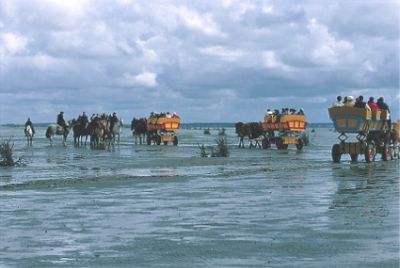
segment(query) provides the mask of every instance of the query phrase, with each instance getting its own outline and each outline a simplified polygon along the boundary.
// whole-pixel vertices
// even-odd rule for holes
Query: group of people
[[[177,118],[179,117],[175,112],[171,114],[170,112],[163,112],[159,113],[151,112],[150,117],[151,118]]]
[[[341,96],[337,96],[336,102],[332,103],[332,107],[352,107],[365,108],[368,110],[386,110],[390,112],[389,107],[384,101],[384,97],[379,97],[376,103],[374,97],[370,97],[367,103],[364,101],[364,97],[361,95],[354,100],[353,96],[347,96],[342,99],[342,97]]]
[[[278,109],[274,109],[274,111],[270,110],[272,109],[267,109],[264,119],[265,122],[270,122],[275,123],[273,122],[279,121],[280,117],[284,115],[304,115],[304,111],[303,108],[300,108],[298,112],[295,108],[282,108],[280,112]]]
[[[364,101],[364,97],[361,95],[354,100],[353,96],[347,96],[342,99],[342,97],[341,96],[337,96],[336,102],[332,103],[332,107],[351,107],[364,108],[368,110],[369,111],[373,111],[373,110],[377,111],[386,110],[387,112],[387,116],[386,120],[388,120],[389,128],[391,125],[390,114],[390,110],[388,105],[385,102],[383,97],[379,97],[375,103],[375,101],[374,97],[370,97],[368,101],[366,102]]]

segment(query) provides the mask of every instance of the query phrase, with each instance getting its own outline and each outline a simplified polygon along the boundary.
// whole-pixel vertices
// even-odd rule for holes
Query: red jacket
[[[378,105],[374,102],[372,101],[368,101],[368,105],[370,106],[371,110],[376,110],[380,111],[381,110]]]

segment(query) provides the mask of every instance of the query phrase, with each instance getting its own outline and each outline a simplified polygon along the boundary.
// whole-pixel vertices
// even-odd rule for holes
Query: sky
[[[172,0],[0,0],[0,123],[24,123],[29,116],[33,122],[54,122],[59,111],[64,111],[66,120],[75,118],[84,111],[88,114],[116,112],[127,123],[134,117],[146,117],[152,112],[177,112],[184,122],[213,122],[262,121],[266,110],[286,107],[304,109],[310,123],[330,122],[327,110],[339,95],[344,96],[384,97],[391,109],[393,117],[399,118],[399,41],[400,1],[378,0],[299,1],[285,0],[216,0],[210,1],[192,0],[188,1]]]

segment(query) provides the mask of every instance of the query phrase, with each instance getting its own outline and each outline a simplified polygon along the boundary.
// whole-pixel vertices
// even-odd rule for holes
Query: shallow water
[[[0,169],[0,267],[399,267],[399,160],[351,163],[347,155],[340,164],[331,163],[330,148],[337,140],[337,135],[328,128],[318,128],[311,136],[311,144],[299,152],[292,146],[286,151],[236,148],[237,139],[232,128],[227,128],[230,158],[200,158],[199,144],[214,145],[218,130],[211,130],[211,136],[203,135],[203,130],[183,129],[178,133],[179,146],[157,146],[135,145],[129,129],[124,129],[120,144],[111,150],[93,150],[88,147],[73,147],[70,136],[68,147],[62,147],[60,136],[51,147],[44,137],[45,128],[38,128],[33,147],[27,147],[22,128],[1,126],[0,131],[1,141],[12,136],[15,157],[21,157],[26,166]]]

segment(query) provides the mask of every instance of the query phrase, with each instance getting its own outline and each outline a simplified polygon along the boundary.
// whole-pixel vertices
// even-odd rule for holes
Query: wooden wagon
[[[147,123],[147,144],[150,145],[152,141],[159,146],[163,142],[165,146],[170,142],[172,142],[174,146],[178,145],[178,138],[176,134],[180,127],[180,117],[176,115],[171,116],[167,115],[153,115],[148,118]]]
[[[380,111],[374,110],[368,110],[364,108],[350,107],[333,107],[328,109],[330,117],[333,122],[335,130],[339,133],[339,137],[340,143],[333,145],[331,153],[333,162],[340,162],[341,155],[345,154],[349,154],[352,161],[357,161],[359,155],[364,155],[366,162],[373,162],[377,153],[381,154],[384,161],[392,159],[395,157],[395,149],[390,134],[391,131],[388,122],[388,111],[384,110]],[[355,136],[355,141],[347,141],[352,135]]]
[[[303,149],[304,143],[304,133],[306,129],[307,125],[307,120],[305,115],[300,115],[296,114],[290,115],[271,115],[273,114],[264,116],[264,122],[261,123],[261,129],[265,132],[265,136],[262,142],[262,148],[269,148],[271,144],[275,144],[278,149],[287,149],[289,144],[295,144],[298,150]]]

